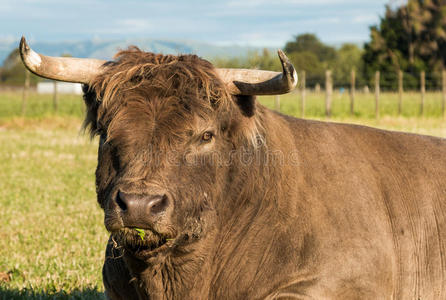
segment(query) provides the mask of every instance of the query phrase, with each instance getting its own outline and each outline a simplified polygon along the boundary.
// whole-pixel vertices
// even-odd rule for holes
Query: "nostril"
[[[155,198],[150,201],[149,205],[151,214],[155,215],[158,214],[163,213],[161,212],[165,211],[168,206],[169,203],[167,195],[163,195]]]
[[[119,191],[116,197],[116,201],[118,205],[121,209],[122,211],[126,211],[127,209],[127,204],[126,206],[124,195],[120,192]]]

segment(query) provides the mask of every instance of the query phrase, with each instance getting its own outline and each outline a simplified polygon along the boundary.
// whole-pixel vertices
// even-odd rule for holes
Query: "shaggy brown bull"
[[[23,60],[31,71],[44,77],[87,84],[84,97],[87,107],[86,125],[93,135],[100,135],[98,166],[96,174],[98,200],[105,213],[105,225],[111,234],[103,270],[107,297],[115,299],[446,299],[446,140],[438,138],[379,130],[366,127],[295,119],[269,110],[256,102],[254,95],[282,93],[291,90],[297,80],[294,70],[283,54],[279,52],[284,68],[283,74],[262,71],[215,69],[210,63],[195,56],[165,56],[142,52],[134,48],[119,53],[114,62],[42,56],[32,51],[22,39],[21,52]]]

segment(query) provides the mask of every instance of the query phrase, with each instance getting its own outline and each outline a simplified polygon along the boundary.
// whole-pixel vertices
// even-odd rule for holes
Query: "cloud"
[[[14,43],[18,41],[18,37],[14,35],[10,34],[0,34],[0,43],[5,44],[9,44]],[[1,44],[0,47],[1,49]]]
[[[328,43],[338,44],[343,43],[349,42],[350,43],[362,43],[366,41],[368,37],[369,36],[360,33],[356,34],[342,33],[337,33],[339,34],[325,35],[322,36],[324,41]]]
[[[322,17],[318,18],[311,18],[304,20],[301,21],[302,24],[320,24],[336,24],[341,23],[341,19],[338,17]]]
[[[138,31],[150,28],[151,25],[149,21],[145,19],[123,19],[117,21],[117,25],[121,26],[127,29],[129,29],[131,28],[137,31]]]
[[[6,2],[7,3],[0,3],[0,13],[8,13],[12,11],[13,9],[12,10],[12,5],[10,5],[10,4]]]
[[[272,46],[279,47],[283,46],[283,40],[289,38],[287,33],[283,34],[275,32],[270,32],[265,31],[261,32],[250,32],[244,33],[234,36],[233,36],[231,40],[226,41],[226,43],[220,42],[220,44],[236,44],[246,46],[244,45],[249,45],[263,47]]]
[[[122,33],[143,33],[149,31],[154,27],[152,25],[148,20],[144,19],[137,19],[139,18],[132,19],[128,18],[130,19],[121,19],[116,21],[114,25],[114,26],[97,30],[96,32],[100,33],[102,32],[119,34]]]
[[[362,15],[357,15],[352,19],[352,23],[364,23],[368,24],[373,23],[377,23],[379,20],[379,16],[376,14],[364,14]]]

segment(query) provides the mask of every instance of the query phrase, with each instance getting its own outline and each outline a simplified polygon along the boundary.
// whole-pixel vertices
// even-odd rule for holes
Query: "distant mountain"
[[[111,59],[116,52],[121,49],[126,49],[129,45],[134,45],[145,51],[167,54],[188,54],[193,53],[205,58],[210,59],[217,57],[243,57],[251,52],[260,50],[263,48],[247,46],[219,46],[200,42],[190,41],[178,41],[155,39],[143,38],[139,39],[111,40],[92,40],[59,42],[29,42],[30,46],[36,51],[46,55],[55,56],[59,56],[63,54],[70,54],[75,57],[83,57],[105,59]],[[3,40],[0,39],[0,61],[3,65],[3,61],[14,48],[18,47],[19,41]]]

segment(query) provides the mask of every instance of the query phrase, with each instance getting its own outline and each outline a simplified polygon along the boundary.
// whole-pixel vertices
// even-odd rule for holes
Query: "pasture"
[[[0,185],[0,299],[99,299],[103,297],[101,270],[107,234],[103,225],[103,214],[96,202],[94,178],[97,140],[91,140],[80,131],[84,108],[80,96],[61,95],[57,113],[52,109],[52,95],[30,94],[25,113],[21,114],[21,93],[3,92],[0,96],[0,158],[1,162]],[[405,94],[402,115],[397,117],[397,94],[385,93],[381,96],[380,119],[374,119],[374,94],[356,95],[356,114],[350,117],[348,95],[333,94],[333,113],[332,121],[354,123],[389,129],[446,137],[446,121],[441,116],[441,93],[430,93],[426,95],[424,117],[418,116],[419,94]],[[324,95],[308,93],[305,117],[324,120]],[[281,96],[281,112],[296,116],[300,116],[300,94]],[[274,109],[274,97],[260,97],[258,101]]]

